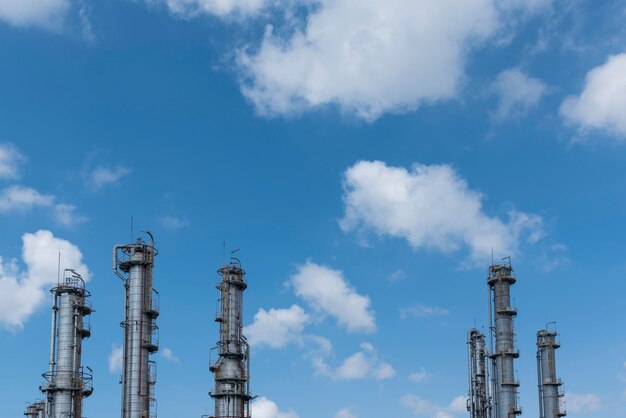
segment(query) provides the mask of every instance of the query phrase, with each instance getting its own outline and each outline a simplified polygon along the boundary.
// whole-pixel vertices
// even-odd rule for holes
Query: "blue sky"
[[[517,363],[524,416],[536,416],[535,334],[549,321],[557,321],[562,343],[557,362],[571,417],[622,417],[626,404],[626,335],[620,320],[624,285],[626,138],[626,6],[623,1],[499,0],[447,0],[439,2],[400,0],[101,0],[0,0],[0,370],[4,378],[0,417],[21,416],[27,402],[35,400],[47,365],[50,311],[48,289],[56,278],[56,256],[61,249],[65,266],[81,269],[94,296],[93,335],[84,345],[84,363],[95,369],[95,393],[85,401],[85,416],[107,418],[119,413],[120,388],[113,358],[121,339],[123,286],[111,271],[111,246],[130,240],[130,223],[153,232],[159,249],[154,282],[161,295],[158,409],[160,417],[199,416],[213,409],[208,354],[217,339],[215,273],[221,262],[222,243],[239,251],[250,285],[245,294],[245,330],[253,343],[252,376],[256,418],[462,417],[466,390],[466,331],[487,324],[486,269],[491,260],[510,255],[519,281],[513,289],[519,313],[516,324],[521,357]]]

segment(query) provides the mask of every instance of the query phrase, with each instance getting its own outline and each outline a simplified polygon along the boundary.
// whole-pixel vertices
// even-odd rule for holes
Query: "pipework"
[[[557,332],[546,329],[537,332],[537,364],[538,380],[539,402],[539,418],[557,418],[566,416],[566,412],[562,400],[564,395],[561,391],[562,381],[557,378],[556,368],[555,351],[561,346],[557,340]]]
[[[490,418],[491,414],[491,405],[488,386],[488,353],[485,344],[485,335],[476,329],[471,329],[468,333],[468,360],[469,390],[467,404],[467,409],[470,413],[470,418]]]

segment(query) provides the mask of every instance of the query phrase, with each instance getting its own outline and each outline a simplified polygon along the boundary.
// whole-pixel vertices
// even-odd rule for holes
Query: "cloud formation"
[[[335,418],[357,418],[357,414],[353,413],[351,409],[347,408],[343,408],[337,412],[334,417]]]
[[[276,403],[263,396],[251,403],[250,407],[252,416],[256,418],[300,418],[295,412],[291,411],[283,412],[285,411],[280,411]]]
[[[244,332],[251,346],[268,346],[272,348],[281,348],[292,342],[300,342],[302,338],[302,333],[306,324],[310,323],[310,318],[300,306],[294,304],[288,309],[278,309],[272,308],[268,311],[261,309],[256,313],[252,324],[244,328]]]
[[[510,255],[517,254],[522,238],[534,243],[544,236],[542,218],[536,215],[515,211],[508,211],[508,220],[504,221],[485,213],[482,206],[483,195],[469,186],[450,165],[432,165],[414,164],[410,170],[400,167],[388,166],[382,161],[360,161],[344,172],[344,194],[345,214],[339,225],[344,231],[373,232],[381,236],[388,236],[406,239],[414,249],[428,248],[447,253],[467,247],[470,253],[470,258],[474,263],[486,261],[492,253]]]
[[[585,84],[580,95],[567,97],[561,105],[560,112],[567,122],[579,127],[582,132],[596,129],[607,132],[621,139],[626,139],[626,95],[626,53],[610,56],[606,62],[588,72],[585,79]]]
[[[576,413],[580,413],[587,412],[585,413],[594,412],[600,410],[602,406],[602,403],[600,399],[597,395],[589,393],[587,394],[581,394],[569,392],[566,392],[565,396],[565,400],[567,405],[568,412]]]
[[[376,328],[374,314],[371,308],[371,302],[368,296],[364,296],[357,293],[356,289],[350,286],[341,271],[308,261],[306,263],[297,267],[297,273],[291,277],[289,282],[297,296],[301,297],[315,310],[335,317],[340,325],[345,326],[349,332],[374,332]]]
[[[56,203],[56,197],[52,195],[43,194],[36,190],[31,188],[18,185],[14,185],[6,188],[0,192],[0,213],[24,213],[36,208],[45,208],[50,209],[56,223],[63,226],[70,227],[85,222],[87,218],[78,214],[76,206],[62,203]]]
[[[84,263],[82,254],[79,248],[68,241],[55,237],[50,231],[40,230],[34,233],[27,233],[23,235],[22,260],[26,268],[21,270],[17,260],[13,259],[6,262],[0,256],[0,324],[13,329],[22,328],[30,316],[47,300],[48,290],[57,282],[58,262],[59,252],[61,256],[61,267],[75,269],[87,282],[92,274]]]
[[[420,304],[416,304],[411,306],[399,309],[400,313],[400,317],[403,319],[414,317],[415,318],[421,318],[435,316],[446,316],[450,314],[449,310],[443,308],[437,307],[432,307]]]
[[[329,377],[335,380],[342,380],[347,381],[368,378],[374,378],[378,380],[384,380],[389,379],[395,376],[396,372],[391,364],[381,361],[374,346],[368,343],[361,343],[361,350],[345,359],[338,367],[334,368],[329,365],[324,358],[320,357],[313,358],[313,364],[316,374],[323,376]]]
[[[127,175],[132,171],[128,168],[119,166],[114,168],[98,167],[88,173],[85,183],[86,187],[92,190],[98,190],[104,187],[118,182],[123,177]]]
[[[242,91],[262,116],[287,115],[332,104],[369,122],[386,113],[402,113],[414,110],[421,106],[456,98],[463,83],[466,58],[469,53],[497,35],[513,16],[536,12],[551,1],[441,0],[436,2],[424,0],[319,0],[311,2],[301,2],[311,6],[305,22],[298,22],[291,31],[275,30],[269,25],[259,48],[252,51],[244,50],[239,54],[239,65],[244,75]]]
[[[530,109],[536,107],[547,92],[547,86],[539,79],[531,77],[523,72],[518,68],[511,68],[500,73],[489,87],[489,91],[498,98],[498,105],[491,115],[495,121],[500,122],[510,119],[518,119],[526,115]]]
[[[70,10],[70,0],[0,0],[0,20],[17,27],[24,27],[33,26],[56,30],[60,28],[67,12]]]
[[[406,408],[410,410],[413,414],[419,417],[438,418],[453,418],[455,414],[466,413],[466,396],[459,396],[455,398],[446,406],[440,406],[415,395],[407,395],[402,398],[402,402]]]
[[[179,358],[175,356],[173,352],[170,348],[166,347],[161,351],[161,356],[165,359],[169,361],[174,363],[178,363],[179,362]]]
[[[20,177],[19,168],[25,159],[25,158],[19,150],[14,146],[10,144],[0,144],[0,179],[16,179]]]
[[[111,352],[108,358],[108,368],[110,373],[114,374],[121,373],[123,365],[123,347],[113,343]]]
[[[249,17],[257,14],[272,2],[268,0],[164,0],[170,12],[180,17],[189,18],[204,14],[209,14],[218,16],[223,18],[230,17]]]

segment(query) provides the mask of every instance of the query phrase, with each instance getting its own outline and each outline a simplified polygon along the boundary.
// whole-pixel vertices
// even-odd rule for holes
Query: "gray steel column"
[[[561,380],[557,378],[555,358],[555,350],[561,346],[556,340],[557,332],[546,330],[538,330],[537,337],[537,355],[539,398],[540,418],[555,418],[562,417],[567,414],[561,404],[561,399],[563,395],[560,390],[562,384]]]
[[[485,345],[485,335],[476,329],[471,329],[468,333],[468,358],[469,380],[469,397],[467,407],[471,418],[490,418],[490,403],[488,391],[488,354]]]
[[[40,388],[46,395],[46,416],[53,418],[82,418],[82,399],[93,392],[91,372],[84,372],[81,362],[82,352],[82,339],[91,336],[90,324],[83,319],[92,313],[91,305],[85,298],[91,295],[86,291],[82,277],[72,270],[66,270],[64,280],[56,287],[51,290],[54,295],[50,370],[43,375],[48,382]]]
[[[45,418],[45,403],[42,401],[38,401],[28,406],[25,411],[24,414],[27,418]]]
[[[217,288],[220,292],[220,309],[215,321],[220,322],[220,340],[218,344],[218,359],[215,364],[211,364],[210,369],[214,374],[215,382],[215,392],[209,392],[210,396],[215,399],[215,418],[247,418],[251,415],[249,410],[250,392],[249,369],[249,346],[242,333],[243,305],[243,292],[247,287],[244,271],[237,262],[222,268],[217,272],[223,277]]]
[[[152,241],[148,245],[139,238],[135,244],[121,245],[114,247],[114,271],[124,281],[125,295],[125,317],[122,323],[124,330],[123,361],[122,378],[122,418],[156,418],[156,411],[153,386],[156,382],[156,378],[151,378],[152,363],[148,356],[158,351],[158,328],[155,321],[158,315],[158,304],[157,293],[152,287],[154,257],[157,253],[151,236]]]
[[[515,348],[513,318],[517,315],[517,311],[511,305],[510,286],[516,282],[511,265],[492,265],[489,269],[488,283],[493,304],[490,308],[493,313],[491,328],[492,332],[495,336],[495,349],[492,348],[492,390],[494,418],[513,418],[522,412],[517,403],[517,389],[519,385],[515,378],[515,372],[514,359],[519,358],[519,353]]]

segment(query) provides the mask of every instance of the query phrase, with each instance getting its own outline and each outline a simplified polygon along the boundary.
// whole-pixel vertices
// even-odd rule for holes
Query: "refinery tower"
[[[89,316],[93,311],[92,306],[88,299],[90,294],[85,288],[85,283],[80,275],[73,270],[66,269],[62,280],[51,291],[53,297],[49,368],[48,372],[43,374],[45,382],[40,388],[45,395],[45,401],[37,402],[28,406],[24,414],[28,417],[71,418],[82,418],[83,398],[89,396],[93,391],[92,381],[93,377],[90,367],[82,367],[82,340],[91,336]]]
[[[539,398],[539,418],[559,418],[566,415],[565,409],[563,403],[563,394],[560,389],[562,385],[562,381],[557,378],[556,367],[555,350],[560,347],[557,337],[557,332],[547,329],[538,331],[537,336],[537,363]]]
[[[133,243],[115,246],[113,252],[113,271],[124,282],[125,298],[124,320],[121,324],[124,331],[122,376],[121,374],[122,395],[121,418],[155,418],[157,409],[154,388],[156,381],[156,363],[150,360],[150,355],[158,352],[158,327],[155,321],[159,314],[158,301],[158,292],[153,289],[153,275],[154,259],[157,253],[152,235],[146,232],[150,239],[148,244],[140,238]]]
[[[238,259],[231,257],[232,262],[217,270],[221,278],[216,287],[220,291],[219,308],[215,321],[219,323],[219,332],[220,338],[216,348],[218,357],[216,361],[210,364],[210,371],[214,374],[215,388],[209,395],[215,400],[215,409],[214,418],[250,418],[249,404],[251,399],[250,392],[250,352],[249,345],[243,334],[243,292],[247,287],[245,273]]]

